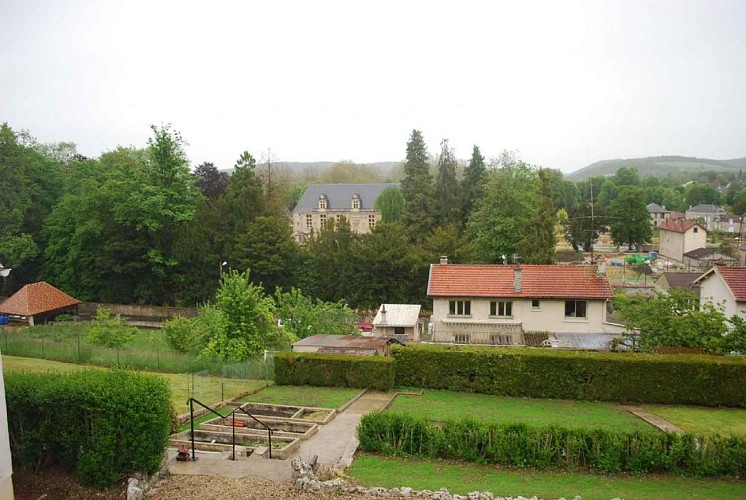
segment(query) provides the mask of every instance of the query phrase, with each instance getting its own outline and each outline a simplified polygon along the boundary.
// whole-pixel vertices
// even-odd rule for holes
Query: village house
[[[623,330],[607,322],[607,302],[612,298],[612,288],[602,269],[591,266],[553,265],[460,265],[448,264],[446,259],[441,259],[441,263],[431,265],[427,295],[433,299],[433,313],[430,326],[431,341],[461,344],[512,345],[552,345],[556,339],[551,334],[565,334],[579,338],[596,334],[618,334]]]
[[[394,338],[388,337],[370,337],[354,335],[346,336],[322,334],[317,334],[300,340],[292,344],[291,350],[295,352],[339,354],[370,356],[378,355],[383,356],[388,356],[390,352],[390,345],[395,344],[399,345],[402,343]]]
[[[382,192],[388,188],[399,188],[399,184],[393,183],[377,183],[375,184],[310,184],[292,213],[292,226],[294,239],[300,242],[306,241],[312,233],[317,233],[330,221],[340,222],[344,218],[350,226],[352,231],[359,234],[369,233],[380,219],[381,215],[375,208],[376,201]]]
[[[412,304],[381,304],[373,321],[373,336],[393,337],[401,341],[420,341],[419,316],[421,306]]]
[[[721,266],[731,266],[736,264],[737,260],[721,252],[716,248],[700,248],[688,252],[684,254],[683,262],[686,266],[701,270],[703,271],[716,265]]]
[[[700,289],[699,285],[695,284],[695,280],[701,276],[701,273],[693,272],[674,272],[672,271],[663,273],[655,282],[655,290],[661,293],[666,293],[672,289],[682,289],[687,290],[699,296]]]
[[[655,203],[651,203],[647,205],[647,209],[650,215],[652,225],[655,227],[670,219],[670,211],[666,210],[665,206],[661,206]]]
[[[700,286],[700,305],[711,303],[722,308],[725,315],[729,317],[739,314],[746,314],[746,267],[722,267],[716,266],[703,274],[694,282]]]
[[[687,220],[700,221],[708,231],[718,230],[721,221],[728,221],[728,215],[723,207],[712,204],[699,204],[686,210],[685,217]]]
[[[684,259],[684,254],[693,250],[706,247],[707,233],[705,228],[695,221],[682,219],[676,220],[668,220],[658,226],[660,231],[659,242],[659,254],[668,259],[683,263]]]

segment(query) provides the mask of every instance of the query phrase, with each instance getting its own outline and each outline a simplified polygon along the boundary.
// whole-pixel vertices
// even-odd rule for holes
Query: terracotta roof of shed
[[[26,285],[0,305],[0,313],[24,316],[31,316],[79,304],[79,301],[45,282],[42,281]]]
[[[705,229],[696,222],[692,220],[680,219],[672,220],[670,219],[665,221],[657,227],[661,230],[666,230],[680,233],[684,233],[696,225],[703,229]]]
[[[428,288],[428,296],[463,297],[500,297],[605,299],[613,297],[612,289],[606,276],[597,274],[592,266],[554,265],[521,265],[521,292],[516,292],[514,288],[515,266],[505,265],[472,265],[432,264]]]
[[[746,302],[746,267],[726,267],[716,266],[706,272],[694,282],[698,284],[705,280],[707,277],[713,273],[719,273],[734,296],[737,302]]]

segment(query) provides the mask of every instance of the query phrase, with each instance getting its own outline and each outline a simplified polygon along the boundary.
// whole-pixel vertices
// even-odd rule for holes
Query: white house
[[[573,335],[581,338],[585,335],[621,333],[624,329],[606,322],[607,304],[613,294],[608,278],[595,267],[563,265],[456,265],[443,262],[431,265],[427,295],[433,299],[433,313],[430,324],[432,341],[462,344],[511,345],[526,345],[535,332]]]
[[[724,308],[724,313],[728,317],[738,314],[746,314],[746,267],[725,267],[715,266],[698,278],[694,283],[700,285],[700,304],[704,305],[709,302]]]
[[[420,332],[418,326],[419,315],[421,306],[410,304],[381,304],[373,321],[373,336],[383,336],[394,337],[399,340],[412,341],[416,341],[420,340]]]
[[[393,183],[373,183],[369,184],[309,184],[302,197],[292,212],[292,226],[294,238],[298,241],[305,241],[313,233],[317,233],[331,221],[339,222],[344,218],[353,232],[361,234],[369,233],[380,219],[381,215],[375,208],[375,203],[382,192],[388,188],[399,188],[399,184]]]
[[[659,243],[659,254],[667,258],[679,262],[684,262],[684,254],[693,250],[706,247],[707,238],[707,230],[695,221],[682,219],[668,220],[660,224],[657,228],[660,230]]]

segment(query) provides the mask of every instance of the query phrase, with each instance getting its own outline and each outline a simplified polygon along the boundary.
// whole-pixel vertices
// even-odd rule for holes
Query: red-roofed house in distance
[[[13,318],[25,320],[31,325],[44,323],[63,313],[75,313],[79,301],[49,284],[43,281],[26,285],[13,295],[0,304],[0,314],[8,315]]]
[[[683,219],[672,220],[670,219],[657,226],[660,231],[659,246],[659,254],[668,259],[681,263],[684,261],[684,254],[700,248],[705,248],[707,239],[707,230],[702,226],[694,221]]]
[[[724,314],[728,317],[738,314],[746,314],[746,267],[727,267],[715,266],[693,281],[700,286],[700,305],[710,303],[724,307]]]
[[[571,337],[582,343],[583,337],[597,334],[601,345],[625,330],[622,326],[607,322],[607,303],[613,295],[611,286],[603,270],[592,266],[556,265],[460,265],[448,264],[446,259],[441,259],[441,263],[431,265],[427,295],[433,299],[433,312],[430,325],[430,335],[433,342],[492,345],[540,345],[558,347],[571,347],[562,344],[562,340]]]

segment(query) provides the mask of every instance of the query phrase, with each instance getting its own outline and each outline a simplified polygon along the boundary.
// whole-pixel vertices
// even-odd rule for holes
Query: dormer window
[[[327,209],[327,198],[326,196],[323,192],[319,197],[318,205],[319,209]]]
[[[361,207],[361,202],[360,197],[358,193],[354,193],[352,199],[352,209],[360,209]]]

